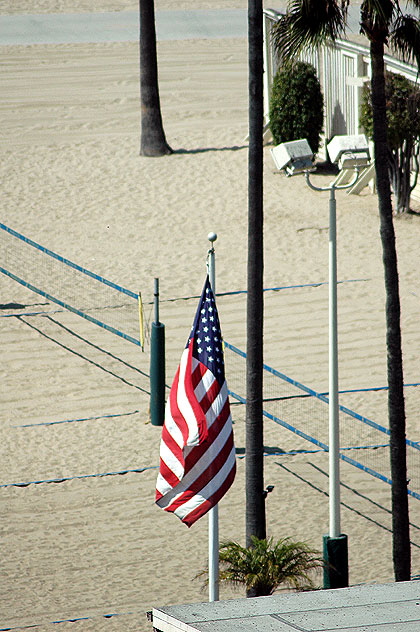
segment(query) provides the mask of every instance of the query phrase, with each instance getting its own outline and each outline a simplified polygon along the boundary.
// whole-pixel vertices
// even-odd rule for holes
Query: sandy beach
[[[1,222],[52,251],[125,288],[142,293],[147,327],[153,318],[153,278],[159,277],[161,294],[160,318],[166,328],[166,382],[171,382],[194,317],[196,298],[204,282],[209,231],[216,231],[218,309],[225,341],[246,350],[246,295],[226,293],[246,290],[248,117],[247,44],[245,38],[162,42],[158,46],[161,105],[166,137],[175,154],[157,159],[140,157],[138,44],[129,43],[2,46]],[[207,518],[188,528],[153,504],[161,430],[149,424],[149,338],[143,351],[0,274],[1,403],[0,493],[1,509],[0,629],[54,630],[58,620],[64,632],[152,631],[144,613],[153,607],[207,600],[207,592],[194,577],[207,563]],[[328,389],[328,194],[310,191],[302,178],[288,178],[276,171],[267,145],[264,168],[265,222],[265,288],[282,288],[265,292],[265,363],[322,394]],[[387,426],[386,390],[386,372],[383,269],[376,196],[366,187],[358,197],[338,191],[339,364],[341,404],[382,426]],[[281,451],[316,449],[267,418],[265,422],[265,481],[275,486],[266,503],[269,536],[302,539],[320,550],[328,525],[328,456],[323,452],[280,455]],[[349,536],[350,584],[393,581],[389,485],[346,463],[342,463],[342,531]],[[405,384],[419,383],[420,217],[409,215],[395,220],[400,274]],[[239,458],[236,482],[220,505],[220,538],[245,541],[244,499],[245,459]],[[42,274],[50,294],[70,291],[76,279],[64,265],[56,272],[34,266],[22,242],[0,266],[16,265],[29,283]],[[305,399],[272,403],[274,413],[308,432],[319,423],[327,433],[328,406]],[[1,14],[92,11],[90,1],[13,1],[2,2]],[[343,421],[343,440],[348,447],[387,444],[387,437],[346,416]],[[406,386],[407,438],[419,440],[420,387]],[[410,498],[412,575],[420,574],[420,500]],[[207,2],[156,0],[156,9],[246,8],[246,0]],[[226,351],[227,386],[244,397],[244,362]],[[241,458],[245,447],[245,408],[232,398],[236,448]],[[347,453],[374,468],[383,466],[384,449],[371,447]],[[103,0],[94,4],[97,11],[137,10],[136,2]],[[293,392],[281,381],[266,377],[266,398]],[[420,470],[415,450],[409,461],[409,474],[420,494]],[[73,289],[82,307],[93,288],[88,284]],[[243,592],[222,586],[221,599],[243,596]],[[127,320],[137,321],[135,300],[126,310]],[[317,175],[319,184],[329,184],[331,176]]]

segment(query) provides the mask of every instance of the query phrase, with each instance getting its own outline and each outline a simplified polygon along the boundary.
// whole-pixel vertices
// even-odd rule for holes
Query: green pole
[[[349,586],[348,555],[348,540],[347,535],[342,534],[336,537],[332,537],[328,535],[323,535],[324,579],[323,586],[325,589],[334,588],[341,588]]]
[[[152,425],[159,426],[163,426],[164,422],[165,404],[165,325],[159,322],[159,280],[155,278],[154,283],[155,322],[152,323],[151,330],[151,345],[150,368],[150,417]]]

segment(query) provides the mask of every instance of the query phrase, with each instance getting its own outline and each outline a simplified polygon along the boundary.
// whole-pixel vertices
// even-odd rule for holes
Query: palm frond
[[[415,60],[418,66],[420,67],[420,20],[410,15],[399,15],[394,24],[390,39],[391,46],[395,51],[400,53],[405,61]]]
[[[398,12],[398,3],[393,0],[363,0],[361,7],[361,14],[365,13],[376,19],[379,22],[389,24],[393,19],[396,12]]]
[[[273,45],[280,55],[286,58],[291,58],[298,55],[303,48],[315,48],[319,45],[329,40],[334,41],[345,32],[348,6],[349,0],[290,0],[286,13],[273,28]]]
[[[360,22],[360,32],[365,35],[371,40],[387,42],[390,27],[397,14],[399,13],[399,3],[392,0],[364,0],[361,5]]]
[[[323,566],[323,561],[319,554],[302,542],[296,542],[288,538],[281,539],[274,543],[272,538],[266,539],[260,539],[252,537],[252,547],[246,548],[233,541],[228,541],[221,544],[219,553],[220,567],[220,580],[235,585],[245,585],[247,589],[255,589],[259,595],[270,595],[282,584],[301,590],[312,588],[314,584],[310,576],[311,571]]]

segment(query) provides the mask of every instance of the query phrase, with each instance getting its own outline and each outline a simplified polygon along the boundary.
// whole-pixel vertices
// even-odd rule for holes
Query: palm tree
[[[408,508],[405,430],[406,425],[403,381],[398,270],[388,160],[384,51],[388,44],[406,59],[413,58],[420,63],[420,23],[418,18],[403,14],[398,0],[364,0],[361,5],[360,22],[361,32],[367,36],[370,44],[374,152],[386,296],[386,329],[388,389],[388,406],[392,487],[393,557],[395,581],[410,580],[411,563]],[[277,25],[273,43],[280,54],[289,57],[297,55],[305,47],[315,47],[322,43],[337,39],[345,30],[349,0],[290,0],[288,11]],[[420,1],[414,0],[406,4],[419,9]]]
[[[232,584],[245,586],[248,594],[252,591],[259,596],[271,595],[281,585],[299,590],[304,590],[314,588],[314,583],[310,576],[311,572],[322,567],[323,563],[320,554],[303,543],[294,541],[289,538],[281,539],[274,543],[272,538],[266,539],[260,539],[252,536],[252,547],[244,547],[233,541],[222,543],[220,547],[220,581]]]
[[[139,0],[140,30],[140,87],[141,109],[141,141],[140,154],[146,156],[160,156],[172,153],[172,148],[167,144],[163,128],[159,96],[155,21],[154,0]]]
[[[262,404],[263,372],[263,17],[262,0],[249,0],[248,11],[249,65],[249,143],[248,166],[248,255],[247,272],[248,280],[247,309],[246,420],[246,537],[247,546],[252,546],[252,537],[265,538],[266,534],[263,459],[263,408]]]

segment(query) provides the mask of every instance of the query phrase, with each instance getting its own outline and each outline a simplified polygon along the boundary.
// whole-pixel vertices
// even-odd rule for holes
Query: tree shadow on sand
[[[201,148],[191,149],[180,148],[173,151],[173,155],[180,154],[195,154],[211,152],[230,152],[237,151],[248,148],[248,145],[243,145],[239,146],[235,145],[236,146],[224,147],[205,147]]]

